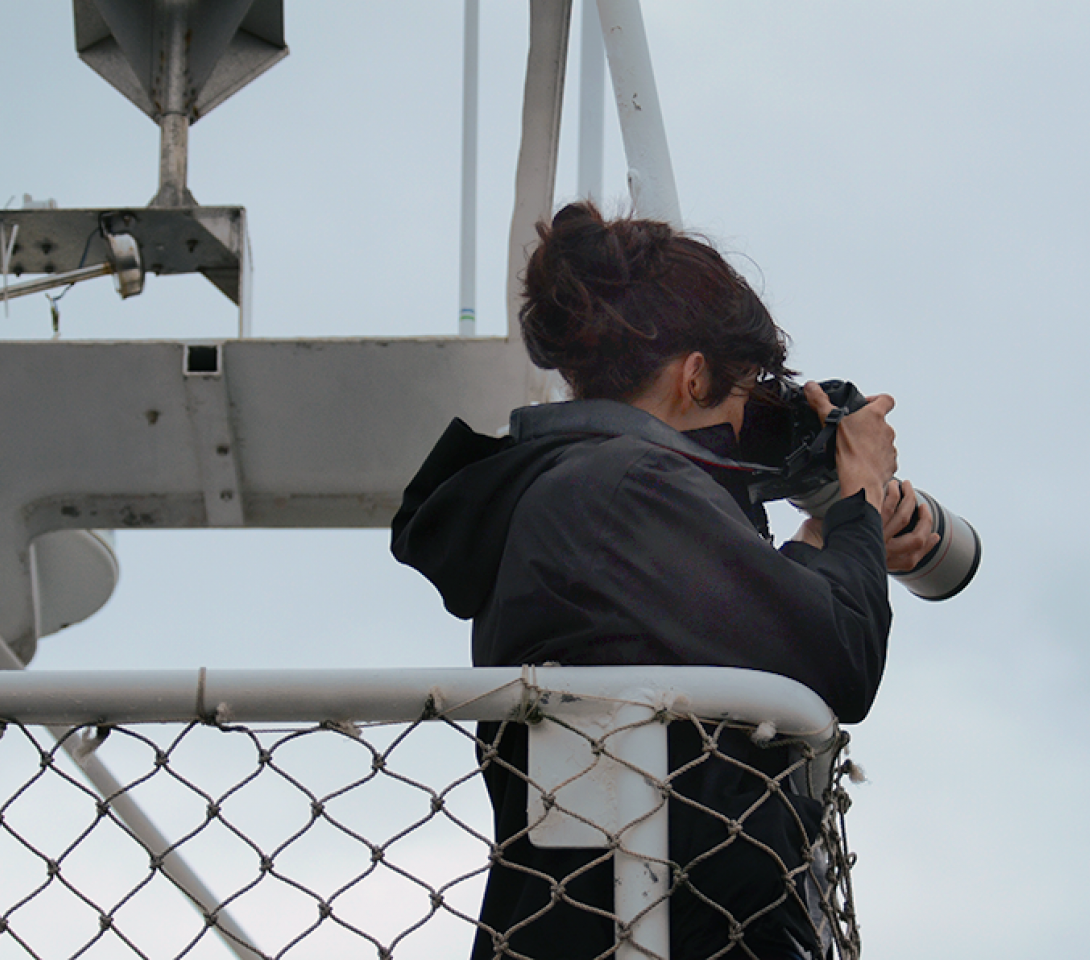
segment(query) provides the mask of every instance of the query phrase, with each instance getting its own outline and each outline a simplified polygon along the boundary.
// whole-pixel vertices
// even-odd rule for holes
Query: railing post
[[[667,725],[655,720],[652,693],[642,690],[626,692],[620,699],[626,701],[615,714],[616,733],[609,739],[609,752],[621,761],[617,771],[618,846],[614,853],[615,903],[619,941],[617,954],[618,960],[654,957],[669,958],[669,895],[672,878],[669,865],[668,834],[668,807],[662,788],[668,776]]]

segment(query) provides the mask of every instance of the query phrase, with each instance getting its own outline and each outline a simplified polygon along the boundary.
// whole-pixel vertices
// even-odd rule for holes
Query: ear
[[[698,351],[694,351],[685,356],[679,370],[679,380],[678,389],[682,403],[686,409],[700,403],[706,398],[709,385],[708,381],[709,377],[708,366],[704,355]]]

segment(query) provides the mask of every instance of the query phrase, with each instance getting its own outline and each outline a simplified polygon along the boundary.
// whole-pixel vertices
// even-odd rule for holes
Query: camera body
[[[820,383],[834,405],[834,411],[823,424],[806,399],[802,389],[794,384],[778,383],[773,391],[755,397],[747,406],[741,441],[743,458],[776,470],[756,473],[748,488],[754,503],[785,499],[811,516],[821,517],[841,496],[836,468],[836,433],[839,420],[867,404],[867,399],[851,382],[832,380]],[[926,502],[931,510],[933,530],[939,534],[939,542],[912,571],[891,574],[914,594],[928,600],[948,599],[963,590],[976,574],[981,558],[981,541],[969,522],[945,509],[934,497],[918,489],[917,498]],[[920,515],[918,507],[900,535],[914,529]]]
[[[758,474],[750,485],[750,497],[756,503],[788,498],[795,505],[814,516],[820,516],[838,498],[839,490],[836,468],[836,423],[840,418],[864,406],[867,400],[851,382],[831,380],[820,384],[839,413],[825,425],[810,406],[801,387],[781,382],[748,403],[741,435],[742,456],[746,460],[777,468],[776,474]]]

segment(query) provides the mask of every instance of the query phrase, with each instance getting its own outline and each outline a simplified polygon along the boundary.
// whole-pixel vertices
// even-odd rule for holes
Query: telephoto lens
[[[823,424],[806,400],[803,388],[790,383],[773,385],[765,396],[747,404],[741,439],[742,459],[760,466],[750,482],[750,497],[755,503],[786,499],[797,508],[815,518],[821,518],[840,497],[835,458],[835,430],[827,423]],[[931,510],[933,529],[939,536],[939,542],[912,571],[890,574],[915,595],[928,600],[945,600],[961,592],[973,580],[981,559],[981,540],[971,525],[962,518],[948,511],[928,493],[917,490],[917,497],[925,500]],[[850,381],[832,380],[819,384],[836,406],[846,414],[862,408],[868,401]],[[918,507],[902,533],[913,531],[920,515]],[[762,466],[773,468],[772,476],[760,471]]]
[[[973,578],[980,564],[982,551],[980,538],[973,527],[961,517],[948,511],[932,496],[921,490],[916,490],[917,497],[926,501],[931,511],[933,529],[939,536],[939,543],[910,571],[890,574],[911,592],[923,599],[936,601],[951,598],[963,590]],[[918,515],[918,508],[910,522],[902,533],[906,533],[914,528]]]
[[[948,599],[958,594],[971,582],[979,567],[982,551],[980,538],[973,527],[961,517],[945,509],[934,497],[923,491],[916,489],[917,498],[926,500],[932,515],[932,528],[939,536],[939,541],[911,571],[889,574],[915,595],[923,599],[936,601]],[[793,497],[788,501],[798,509],[818,518],[823,517],[828,509],[840,496],[839,484],[835,481],[802,497]],[[898,535],[910,532],[918,523],[919,511],[918,506],[908,524]]]

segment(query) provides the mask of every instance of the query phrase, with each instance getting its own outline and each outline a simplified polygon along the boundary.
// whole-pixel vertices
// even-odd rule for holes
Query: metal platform
[[[5,343],[0,351],[0,462],[11,465],[0,488],[0,583],[4,584],[0,633],[26,662],[34,652],[35,634],[29,545],[36,536],[58,529],[238,527],[377,527],[389,524],[405,486],[438,436],[456,413],[480,431],[495,433],[506,426],[510,409],[542,398],[542,376],[530,367],[520,343],[502,338],[400,338],[332,340],[237,340],[207,344],[168,342]]]

